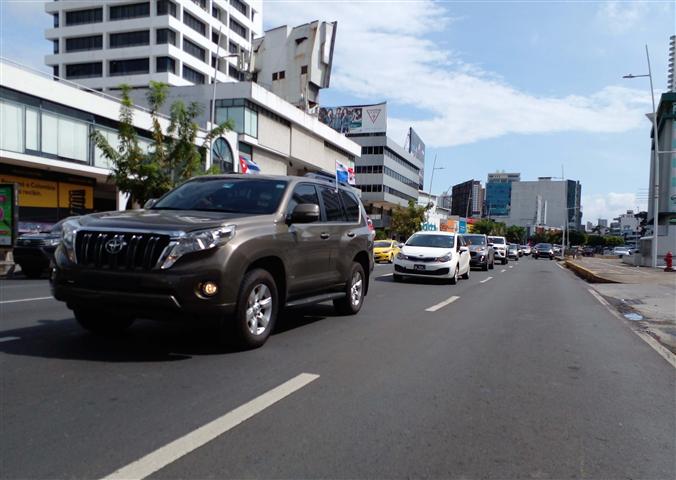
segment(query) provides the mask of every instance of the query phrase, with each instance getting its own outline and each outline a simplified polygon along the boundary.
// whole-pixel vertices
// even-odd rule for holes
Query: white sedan
[[[394,262],[394,281],[400,281],[405,277],[435,278],[448,279],[452,284],[456,284],[460,275],[465,279],[469,279],[470,269],[470,253],[462,235],[446,232],[433,232],[421,231],[411,236],[398,253]]]

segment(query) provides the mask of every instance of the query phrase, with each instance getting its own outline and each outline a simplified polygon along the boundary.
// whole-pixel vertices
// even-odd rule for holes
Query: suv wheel
[[[458,283],[459,275],[459,266],[456,266],[453,277],[451,277],[450,282],[452,285],[456,285]]]
[[[262,269],[255,269],[248,272],[243,279],[238,298],[234,321],[238,346],[245,348],[256,348],[264,345],[272,330],[278,313],[278,294],[275,282],[270,273]],[[226,335],[231,319],[223,319],[222,334]]]
[[[334,306],[338,312],[343,315],[352,315],[357,313],[361,309],[363,302],[363,298],[365,287],[365,275],[361,264],[355,262],[352,266],[349,279],[346,285],[346,296],[342,298],[333,301]]]
[[[75,309],[74,312],[76,320],[81,327],[90,332],[101,335],[118,335],[130,327],[134,322],[134,318],[129,316],[122,316],[111,313],[106,313],[99,310],[91,309]]]

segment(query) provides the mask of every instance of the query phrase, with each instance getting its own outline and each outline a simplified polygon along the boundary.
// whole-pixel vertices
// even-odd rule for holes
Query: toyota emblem
[[[123,248],[126,244],[123,238],[118,237],[120,236],[116,236],[105,243],[105,250],[110,254],[118,254]]]

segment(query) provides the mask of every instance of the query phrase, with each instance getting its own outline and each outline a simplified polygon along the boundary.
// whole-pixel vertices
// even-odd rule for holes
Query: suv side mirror
[[[494,244],[489,242],[487,245],[489,247],[493,247],[494,245]]]
[[[290,224],[298,223],[298,224],[315,222],[319,220],[319,206],[316,204],[300,204],[296,206],[291,214],[287,216],[287,223]]]
[[[154,198],[150,198],[152,199],[147,200],[143,206],[144,209],[150,209],[157,203],[158,199]]]
[[[465,252],[469,251],[469,248],[466,246],[460,246],[459,248],[459,252]]]

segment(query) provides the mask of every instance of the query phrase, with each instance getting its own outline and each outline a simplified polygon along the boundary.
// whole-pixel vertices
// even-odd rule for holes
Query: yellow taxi
[[[379,240],[375,242],[373,251],[374,257],[374,262],[385,262],[392,263],[394,259],[399,252],[399,244],[394,240]]]

